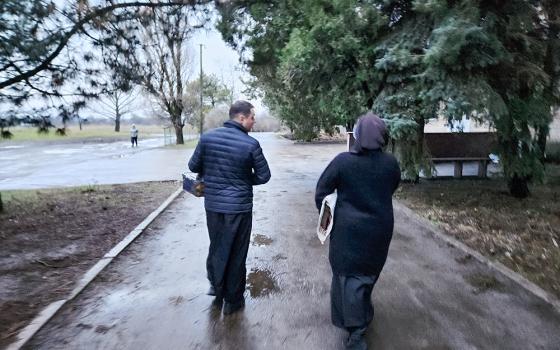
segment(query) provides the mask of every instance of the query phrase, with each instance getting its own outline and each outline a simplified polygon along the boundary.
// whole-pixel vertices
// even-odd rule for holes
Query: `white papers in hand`
[[[337,199],[337,195],[336,192],[327,196],[323,199],[318,222],[317,229],[317,235],[322,245],[326,241],[332,229],[334,221],[334,212]]]

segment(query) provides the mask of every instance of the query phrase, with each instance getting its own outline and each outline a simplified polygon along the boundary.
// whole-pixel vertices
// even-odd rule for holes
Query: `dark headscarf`
[[[353,148],[350,152],[355,153],[361,153],[365,150],[379,150],[387,143],[387,130],[384,121],[372,112],[369,112],[359,118],[353,130],[355,141]]]

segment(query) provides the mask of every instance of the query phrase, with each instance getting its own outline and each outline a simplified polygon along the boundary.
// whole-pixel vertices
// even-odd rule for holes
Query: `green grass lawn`
[[[121,124],[121,132],[114,132],[114,126],[110,125],[84,125],[81,130],[75,125],[67,127],[67,136],[60,136],[55,134],[55,129],[50,129],[47,134],[38,134],[37,128],[30,126],[26,127],[22,126],[8,129],[14,136],[10,139],[0,139],[0,142],[21,141],[45,141],[71,139],[104,138],[121,139],[128,139],[130,136],[129,132],[130,128],[130,124]],[[156,125],[138,125],[140,139],[145,137],[163,133],[163,127]]]

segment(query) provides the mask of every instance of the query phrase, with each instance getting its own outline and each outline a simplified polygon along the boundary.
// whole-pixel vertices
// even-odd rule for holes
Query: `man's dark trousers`
[[[223,297],[226,302],[231,303],[237,303],[243,300],[243,295],[245,290],[246,276],[246,261],[250,239],[252,224],[252,212],[236,214],[228,214],[213,212],[206,210],[207,224],[210,240],[210,246],[207,261],[207,270],[208,278],[216,293],[216,297]]]

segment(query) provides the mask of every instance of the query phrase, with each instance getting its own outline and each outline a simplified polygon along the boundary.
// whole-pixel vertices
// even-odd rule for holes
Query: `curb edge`
[[[402,201],[394,199],[393,204],[395,211],[400,211],[427,229],[434,237],[443,241],[473,257],[480,262],[497,271],[511,280],[532,294],[546,303],[551,305],[560,314],[560,300],[531,281],[497,261],[493,261],[480,253],[469,247],[465,244],[447,234],[441,229],[427,219],[421,216],[413,210],[406,206]]]
[[[37,316],[31,320],[27,326],[18,332],[16,341],[8,346],[5,350],[19,350],[68,302],[72,300],[82,292],[97,276],[104,268],[108,265],[138,237],[146,228],[155,219],[182,193],[183,189],[179,188],[173,193],[156,209],[150,214],[138,225],[108,252],[79,279],[75,287],[69,294],[67,298],[52,302],[39,312]]]

